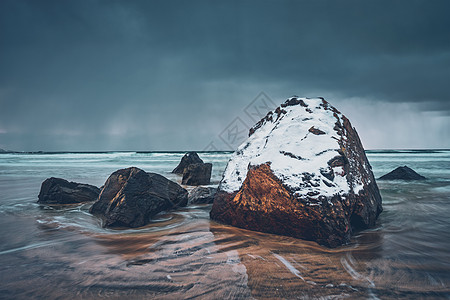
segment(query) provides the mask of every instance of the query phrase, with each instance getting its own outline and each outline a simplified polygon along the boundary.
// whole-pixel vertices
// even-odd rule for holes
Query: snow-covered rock
[[[224,172],[211,212],[211,218],[220,222],[248,229],[286,235],[316,241],[321,244],[333,247],[340,245],[348,241],[353,229],[372,227],[382,210],[381,197],[368,161],[357,133],[346,117],[322,98],[301,98],[293,97],[267,115],[250,129],[249,137],[233,154]]]

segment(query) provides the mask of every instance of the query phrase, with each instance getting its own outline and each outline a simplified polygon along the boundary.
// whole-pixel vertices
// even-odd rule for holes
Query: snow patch
[[[352,186],[348,183],[342,167],[329,168],[328,161],[340,155],[340,146],[338,142],[341,138],[334,128],[337,121],[343,123],[342,115],[336,110],[331,109],[321,98],[296,98],[303,101],[307,106],[297,105],[281,107],[274,112],[270,112],[271,118],[262,123],[246,141],[240,145],[231,158],[226,168],[219,188],[225,192],[232,193],[238,191],[246,177],[249,166],[257,166],[268,162],[272,171],[277,178],[281,180],[284,185],[292,189],[300,197],[315,193],[326,196],[348,193],[352,189],[362,189],[362,184]],[[334,174],[332,180],[324,176],[320,170],[327,169]],[[314,133],[313,127],[324,133]]]

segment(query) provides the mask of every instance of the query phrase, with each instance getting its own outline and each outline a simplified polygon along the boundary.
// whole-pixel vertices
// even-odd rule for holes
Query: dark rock
[[[404,167],[399,167],[392,171],[380,177],[379,180],[424,180],[427,178],[417,173],[413,170],[406,166],[402,166]]]
[[[343,154],[334,157],[326,163],[331,167],[339,167],[339,166],[343,167],[343,168],[345,172],[348,168],[348,160],[345,155],[341,155]]]
[[[47,204],[70,204],[94,201],[99,197],[100,189],[92,185],[70,182],[64,179],[51,177],[47,179],[42,183],[40,192],[38,198],[39,198],[38,203]]]
[[[203,163],[203,160],[201,159],[200,158],[196,152],[187,152],[182,158],[179,164],[172,172],[173,173],[183,175],[184,171],[189,165],[194,164]]]
[[[326,134],[325,132],[312,126],[308,131],[316,135],[322,135]]]
[[[329,247],[336,247],[348,242],[352,233],[357,230],[374,226],[378,216],[382,211],[382,200],[369,163],[358,135],[348,119],[323,99],[294,98],[287,101],[273,112],[270,112],[250,130],[251,135],[232,156],[226,168],[215,197],[210,216],[213,220],[242,228],[312,240]]]
[[[280,153],[286,156],[288,156],[292,158],[299,159],[297,160],[301,160],[303,159],[299,156],[292,154],[294,153],[284,151],[280,151]]]
[[[320,172],[324,177],[330,181],[333,181],[335,176],[334,173],[333,168],[332,170],[331,164],[329,167],[325,168],[320,168]]]
[[[299,104],[304,107],[305,107],[309,106],[301,99],[297,99],[299,98],[295,96],[290,98],[286,101],[286,102],[280,105],[280,107],[283,107],[299,105]]]
[[[188,203],[191,204],[208,204],[213,203],[215,194],[216,194],[217,190],[217,188],[209,187],[201,187],[201,186],[193,189],[189,194],[188,199]]]
[[[102,217],[104,221],[103,225],[106,227],[140,227],[145,225],[150,222],[151,218],[158,213],[165,210],[186,206],[187,200],[188,192],[176,183],[169,180],[163,176],[153,173],[148,173],[136,167],[118,170],[109,176],[100,194],[98,201],[94,203],[90,210],[91,213]]]
[[[196,164],[192,164],[187,167],[183,173],[182,184],[189,185],[209,185],[210,183],[211,172],[212,168],[212,164],[210,163],[200,163]]]

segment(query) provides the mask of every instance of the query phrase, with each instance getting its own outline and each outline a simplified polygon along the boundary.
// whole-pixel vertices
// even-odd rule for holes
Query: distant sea
[[[249,299],[306,299],[311,298],[334,299],[348,298],[391,299],[441,298],[450,300],[450,150],[366,151],[377,178],[399,166],[407,165],[429,179],[424,181],[378,181],[383,200],[384,210],[374,228],[357,233],[349,244],[336,249],[329,249],[308,241],[245,230],[219,224],[209,220],[210,205],[191,206],[181,210],[162,213],[150,224],[144,228],[124,230],[103,229],[98,219],[88,213],[90,204],[52,207],[36,203],[42,181],[49,177],[60,177],[73,181],[101,186],[112,172],[118,169],[133,166],[161,174],[174,181],[180,182],[181,178],[170,172],[178,163],[185,152],[36,153],[0,153],[0,299]],[[208,152],[199,154],[202,159],[213,164],[212,185],[216,187],[232,152]]]

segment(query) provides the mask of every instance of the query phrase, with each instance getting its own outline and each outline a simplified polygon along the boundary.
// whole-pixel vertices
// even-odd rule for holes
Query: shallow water
[[[430,180],[419,182],[379,181],[384,210],[375,228],[358,233],[350,244],[336,249],[323,248],[315,243],[292,238],[249,231],[222,225],[209,220],[210,205],[201,205],[158,215],[158,219],[144,228],[129,230],[113,230],[101,228],[99,220],[88,213],[89,204],[55,207],[36,205],[40,184],[45,178],[53,176],[100,186],[113,171],[123,167],[136,166],[150,172],[156,172],[178,182],[181,178],[169,172],[177,165],[183,153],[104,153],[80,154],[0,154],[0,299],[58,299],[139,298],[178,299],[202,298],[209,299],[239,299],[246,298],[267,299],[282,298],[291,299],[320,298],[329,299],[352,298],[406,299],[417,298],[450,298],[450,151],[380,152],[367,153],[377,178],[398,166],[406,164]],[[200,153],[204,161],[213,163],[212,185],[217,185],[230,153]]]

